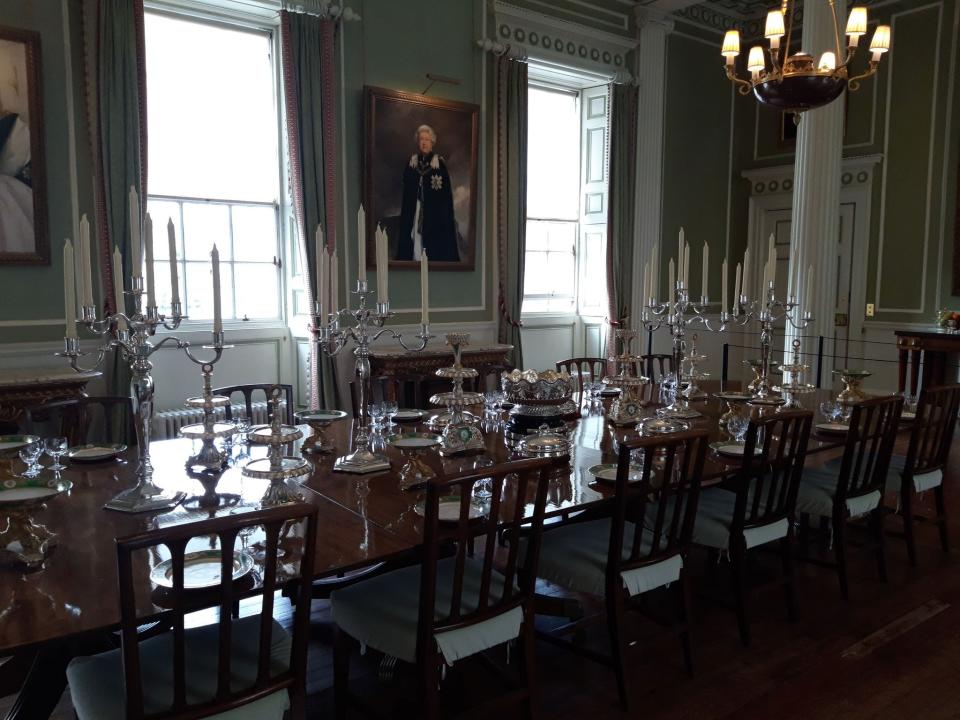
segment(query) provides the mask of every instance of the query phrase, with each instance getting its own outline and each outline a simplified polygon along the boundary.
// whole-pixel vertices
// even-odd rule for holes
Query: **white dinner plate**
[[[199,589],[219,586],[221,582],[221,550],[206,550],[185,554],[184,559],[184,590]],[[155,566],[151,572],[150,580],[158,586],[173,588],[173,571],[172,560],[168,559]],[[246,575],[253,569],[254,563],[252,556],[247,551],[235,551],[233,559],[233,573],[232,577],[234,581]]]
[[[69,460],[79,462],[95,462],[113,459],[126,450],[128,446],[121,444],[88,444],[71,448],[67,451],[66,456]]]
[[[399,409],[393,416],[393,420],[396,422],[413,422],[420,421],[425,415],[424,411],[416,409]]]
[[[814,427],[818,430],[829,433],[846,433],[849,429],[848,425],[840,423],[819,423]]]
[[[710,447],[719,454],[734,457],[742,457],[745,452],[745,445],[732,442],[716,442],[710,444]],[[754,446],[754,455],[762,454],[762,448],[758,446]]]
[[[438,518],[441,522],[457,523],[460,519],[460,496],[446,496],[439,499]],[[469,506],[469,516],[471,520],[478,519],[484,515],[482,508],[472,501]],[[425,501],[421,501],[416,504],[414,509],[417,514],[423,516],[425,512]]]
[[[916,419],[916,412],[904,411],[900,416],[902,420],[912,420]]]
[[[592,466],[587,471],[599,480],[610,482],[615,482],[617,475],[617,463],[609,463],[607,464],[600,464]],[[643,466],[631,465],[628,472],[628,482],[635,482],[641,480],[643,475]]]

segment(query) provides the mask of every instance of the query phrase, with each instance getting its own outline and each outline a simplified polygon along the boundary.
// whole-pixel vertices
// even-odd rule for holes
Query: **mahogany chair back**
[[[695,430],[662,436],[631,439],[620,444],[614,501],[606,571],[607,597],[611,597],[622,588],[622,572],[655,564],[678,554],[686,554],[692,538],[708,435],[707,430]],[[643,449],[644,460],[641,476],[637,481],[628,481],[631,467],[631,452]],[[624,544],[627,521],[633,523],[634,531],[629,550]]]
[[[921,391],[911,432],[904,471],[912,476],[921,475],[945,468],[947,463],[960,408],[960,385],[925,387]]]
[[[284,416],[283,422],[288,425],[292,425],[294,421],[293,387],[289,384],[269,383],[244,384],[220,387],[213,390],[214,395],[222,395],[232,399],[233,394],[242,393],[247,418],[252,420],[252,408],[255,393],[263,392],[265,400],[270,400],[272,389],[277,387],[281,389],[285,403]],[[225,416],[228,421],[233,419],[232,404],[225,407]]]
[[[592,357],[584,357],[582,358],[572,358],[556,362],[556,371],[561,372],[566,372],[576,379],[577,387],[581,392],[581,403],[584,399],[583,387],[587,382],[599,382],[605,375],[607,363],[606,358]]]
[[[133,426],[131,401],[129,397],[102,396],[98,397],[84,397],[47,403],[25,409],[26,432],[48,436],[65,436],[70,445],[78,445],[96,441],[121,442],[135,445],[136,439]]]
[[[284,689],[289,692],[292,709],[291,717],[303,717],[305,701],[305,679],[311,587],[310,582],[299,582],[299,597],[295,607],[290,662],[287,671],[271,675],[271,642],[280,537],[294,523],[304,523],[303,550],[300,562],[300,575],[312,576],[316,539],[317,507],[309,504],[294,503],[247,513],[170,526],[116,539],[120,593],[122,658],[126,692],[126,717],[130,720],[141,720],[145,717],[138,630],[141,621],[137,611],[132,553],[167,546],[172,562],[172,588],[164,604],[169,605],[173,639],[173,702],[168,711],[148,716],[152,720],[197,718],[231,710]],[[187,690],[184,615],[199,609],[198,602],[184,588],[184,567],[187,544],[194,537],[215,536],[219,539],[222,578],[233,577],[235,543],[241,530],[262,527],[265,534],[265,547],[259,587],[245,592],[232,581],[219,584],[218,660],[215,697],[200,703],[187,703]],[[231,643],[234,603],[247,594],[262,595],[256,679],[251,686],[237,690],[231,687]]]
[[[672,355],[668,354],[645,354],[638,356],[637,367],[638,374],[649,378],[651,383],[655,384],[660,382],[664,375],[674,372],[674,360]]]
[[[889,465],[903,405],[903,398],[898,396],[872,398],[853,403],[834,499],[834,508],[843,508],[847,498],[863,496],[874,491],[884,492]]]

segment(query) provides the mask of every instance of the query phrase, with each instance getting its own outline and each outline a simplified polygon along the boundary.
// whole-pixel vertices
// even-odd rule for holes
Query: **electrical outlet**
[[[871,318],[869,317],[874,317],[875,311],[875,305],[872,303],[866,303],[866,317]]]

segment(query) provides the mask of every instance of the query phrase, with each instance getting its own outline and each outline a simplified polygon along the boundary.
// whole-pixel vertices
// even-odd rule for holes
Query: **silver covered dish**
[[[537,432],[523,438],[518,445],[518,450],[523,454],[529,457],[562,457],[569,456],[571,447],[571,441],[561,433],[544,424],[540,426]]]

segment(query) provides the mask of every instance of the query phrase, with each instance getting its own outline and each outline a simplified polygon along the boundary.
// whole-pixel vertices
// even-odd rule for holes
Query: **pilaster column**
[[[801,307],[812,311],[815,320],[803,331],[791,331],[789,324],[785,336],[785,352],[792,352],[791,342],[796,335],[831,337],[833,332],[838,266],[840,196],[845,96],[841,97],[826,106],[803,113],[798,130],[792,211],[790,277],[796,278],[799,269],[800,281],[794,289]],[[802,50],[814,57],[815,64],[823,51],[836,49],[833,15],[827,0],[814,0],[803,5]],[[804,297],[807,269],[811,264],[815,267],[810,298]],[[842,34],[846,0],[835,0],[837,16],[840,20]],[[825,358],[823,366],[823,382],[829,384],[833,361]],[[807,340],[802,349],[806,352],[816,352],[816,340]],[[826,343],[824,353],[833,354],[832,343]],[[787,292],[784,287],[777,294],[782,296]]]
[[[636,233],[633,257],[633,275],[632,308],[642,308],[646,299],[642,297],[643,265],[650,259],[653,247],[660,242],[663,192],[663,170],[665,107],[666,49],[667,35],[674,29],[674,22],[667,15],[639,5],[635,10],[639,36],[636,54],[639,91],[638,107]],[[661,296],[667,296],[666,280],[661,283]]]

